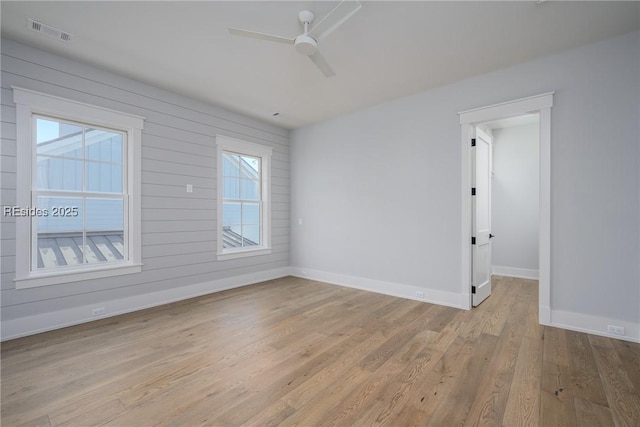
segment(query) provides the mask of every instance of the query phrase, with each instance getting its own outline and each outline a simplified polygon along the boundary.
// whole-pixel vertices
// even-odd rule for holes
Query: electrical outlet
[[[607,331],[612,334],[621,335],[625,335],[625,328],[621,326],[612,325],[608,325]]]
[[[106,308],[104,307],[95,307],[97,308],[93,308],[91,312],[92,314],[92,316],[96,316],[100,315],[105,314],[106,310]]]
[[[192,193],[193,191],[193,185],[191,184],[187,184],[186,187],[186,192],[188,193]]]
[[[416,291],[416,297],[420,298],[424,298],[424,292],[422,291]]]

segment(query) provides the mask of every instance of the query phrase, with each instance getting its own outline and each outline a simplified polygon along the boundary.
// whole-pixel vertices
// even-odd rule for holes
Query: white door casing
[[[472,271],[472,306],[477,306],[491,294],[491,181],[491,167],[492,137],[476,126],[474,144],[471,149],[472,161]]]
[[[461,128],[461,200],[461,291],[464,298],[461,305],[465,308],[470,309],[472,304],[471,283],[471,218],[472,214],[471,203],[471,147],[469,143],[475,125],[484,122],[512,117],[532,113],[540,113],[540,193],[539,216],[539,323],[546,325],[551,324],[551,220],[551,198],[550,194],[551,168],[551,109],[553,105],[553,91],[541,94],[459,112],[459,121]]]

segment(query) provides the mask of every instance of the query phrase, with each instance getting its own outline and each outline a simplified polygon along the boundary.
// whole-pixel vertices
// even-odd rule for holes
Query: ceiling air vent
[[[32,19],[28,19],[28,25],[31,30],[41,33],[46,35],[66,42],[70,42],[72,37],[71,34],[67,33],[49,25],[36,21]]]

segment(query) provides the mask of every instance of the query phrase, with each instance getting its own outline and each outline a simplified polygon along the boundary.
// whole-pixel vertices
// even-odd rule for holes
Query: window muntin
[[[34,176],[32,182],[32,204],[47,213],[32,219],[32,246],[31,271],[61,269],[128,261],[128,235],[125,225],[127,216],[126,169],[127,136],[125,132],[34,114]]]

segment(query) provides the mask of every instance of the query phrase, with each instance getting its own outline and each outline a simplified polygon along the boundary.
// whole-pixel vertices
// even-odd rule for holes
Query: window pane
[[[37,208],[42,211],[46,211],[46,215],[38,216],[36,221],[38,236],[42,233],[53,233],[82,232],[83,228],[83,213],[82,198],[76,198],[39,196],[37,199]]]
[[[55,239],[48,235],[38,236],[37,243],[37,268],[41,269],[44,268],[49,268],[66,265],[64,258]]]
[[[243,239],[243,246],[251,246],[260,245],[260,225],[243,225],[242,229]]]
[[[75,125],[60,122],[50,119],[36,118],[36,132],[37,154],[44,154],[72,158],[80,158],[83,156],[82,149],[82,128]]]
[[[82,240],[82,232],[75,233],[47,234],[38,236],[37,259],[37,268],[49,268],[63,266],[74,266],[84,264],[84,257],[81,247],[77,243],[77,239]]]
[[[239,183],[239,179],[236,177],[223,177],[223,199],[240,199]]]
[[[69,159],[44,157],[38,156],[36,162],[36,185],[39,190],[55,190],[78,191],[82,191],[82,161]]]
[[[255,157],[249,156],[241,156],[241,176],[245,178],[254,179],[258,179],[260,176],[260,159]]]
[[[260,204],[256,203],[246,203],[246,202],[242,204],[242,221],[243,225],[256,225],[260,224]]]
[[[86,236],[86,244],[84,247],[84,252],[87,263],[97,263],[118,261],[124,259],[124,234],[122,230],[118,232],[88,232]]]
[[[241,224],[241,203],[223,202],[223,226],[233,226]]]
[[[86,198],[86,225],[85,227],[87,231],[120,231],[124,229],[124,201],[120,199]]]
[[[99,129],[90,129],[85,130],[86,159],[105,162],[109,162],[123,164],[123,138],[121,134]]]
[[[86,162],[86,191],[97,192],[123,193],[123,169],[121,165],[109,163],[93,162]]]
[[[260,183],[258,180],[240,179],[240,198],[244,200],[260,200]]]
[[[225,152],[223,154],[223,175],[226,177],[239,177],[239,155]]]
[[[60,266],[69,266],[82,264],[84,260],[82,250],[76,243],[74,239],[78,238],[82,239],[83,218],[81,198],[44,197],[40,195],[37,199],[37,208],[43,212],[43,216],[38,216],[36,220],[37,246],[37,268],[50,268]]]

